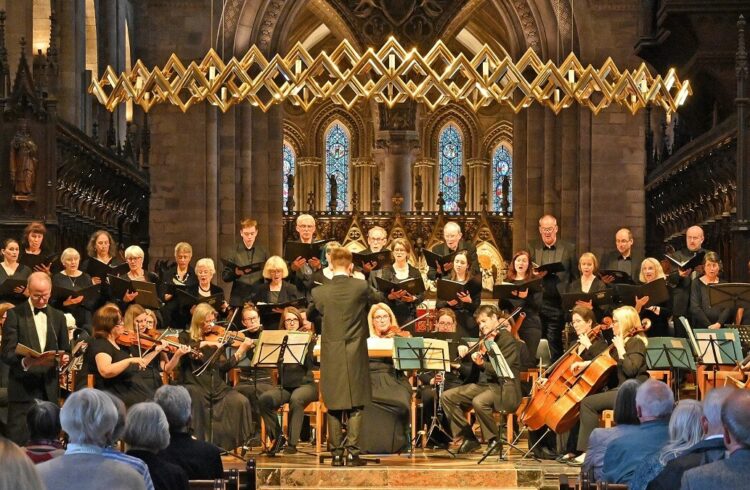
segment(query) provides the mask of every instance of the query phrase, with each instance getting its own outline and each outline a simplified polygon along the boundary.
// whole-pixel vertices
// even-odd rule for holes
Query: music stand
[[[714,387],[716,384],[717,373],[719,365],[737,365],[738,361],[742,359],[742,352],[739,340],[739,333],[734,329],[725,328],[723,329],[698,329],[688,330],[689,334],[693,336],[694,340],[694,349],[696,349],[696,356],[701,364],[711,367]],[[683,325],[687,325],[687,321],[683,321]]]
[[[708,287],[710,307],[716,307],[731,308],[735,309],[739,307],[750,308],[750,284],[746,283],[719,283],[717,284],[710,284]]]
[[[302,332],[282,330],[266,330],[261,332],[251,365],[256,368],[276,368],[278,373],[278,384],[280,393],[284,388],[284,364],[302,365],[306,355],[311,336],[310,332]],[[276,452],[273,448],[266,453],[270,456],[275,456]],[[276,438],[284,437],[282,428]]]
[[[653,337],[648,339],[648,345],[646,351],[647,369],[668,369],[675,372],[673,379],[672,389],[675,395],[675,399],[679,400],[679,388],[674,381],[680,379],[680,369],[695,370],[695,364],[687,339],[671,337]]]
[[[410,338],[394,337],[393,352],[394,367],[401,371],[414,371],[418,374],[440,371],[444,373],[450,371],[450,360],[447,340],[417,337]],[[411,441],[410,446],[410,452],[412,456],[418,439],[423,436],[428,439],[432,436],[433,432],[438,431],[451,438],[451,434],[442,427],[438,413],[439,401],[438,385],[433,385],[434,394],[433,405],[433,413],[429,427],[426,431],[419,431]],[[455,455],[450,449],[445,449],[455,459]]]

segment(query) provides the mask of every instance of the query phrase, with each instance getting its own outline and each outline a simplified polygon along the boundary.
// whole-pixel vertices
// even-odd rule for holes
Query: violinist
[[[140,305],[134,304],[129,306],[125,313],[123,320],[126,334],[137,339],[136,332],[140,335],[156,338],[159,334],[156,330],[156,321],[155,316],[151,310],[147,310]],[[139,371],[138,374],[144,384],[154,391],[162,385],[161,374],[169,360],[165,350],[161,350],[159,355],[155,356],[144,369]],[[142,358],[142,354],[150,352],[149,348],[137,345],[137,342],[129,346],[121,346],[130,351],[131,355]],[[177,361],[175,358],[172,362],[174,367]]]
[[[392,453],[399,452],[406,447],[408,440],[405,436],[409,421],[411,397],[411,386],[402,372],[396,371],[391,357],[383,358],[369,358],[370,381],[372,388],[372,402],[365,406],[363,427],[361,435],[361,448],[364,453]],[[371,307],[368,316],[368,324],[371,338],[392,338],[396,336],[411,336],[408,332],[401,330],[393,312],[386,303],[377,303]]]
[[[525,343],[531,358],[535,357],[542,334],[542,328],[540,316],[540,312],[542,301],[542,291],[534,292],[527,289],[523,291],[513,292],[516,298],[501,300],[500,309],[512,309],[521,307],[525,317],[518,333],[520,337]],[[531,266],[531,255],[526,249],[515,253],[510,263],[506,279],[510,283],[521,283],[533,280],[536,276]]]
[[[19,256],[20,246],[18,240],[11,238],[7,238],[3,243],[0,253],[2,253],[2,261],[0,261],[0,287],[7,279],[15,279],[25,281],[33,271],[27,266],[19,263]],[[11,291],[4,294],[0,295],[0,301],[6,301],[16,305],[22,303],[27,300],[24,294],[26,285],[19,285]]]
[[[499,427],[492,415],[496,408],[506,413],[515,411],[521,401],[520,374],[522,343],[516,341],[510,331],[511,324],[506,314],[501,312],[493,305],[481,305],[476,312],[476,320],[479,326],[483,349],[478,349],[469,354],[478,375],[476,382],[463,385],[446,391],[443,395],[441,404],[451,423],[453,437],[464,439],[457,451],[461,454],[469,453],[481,447],[465,417],[465,410],[473,407],[481,428],[483,437],[488,443],[488,454],[503,448],[500,437],[504,430],[504,416]],[[491,365],[484,341],[494,340],[514,375],[514,380],[501,377]]]
[[[217,338],[216,325],[217,311],[208,303],[199,303],[194,309],[189,330],[180,332],[179,343],[189,345],[202,353],[202,358],[184,355],[180,358],[178,380],[187,388],[192,400],[192,421],[195,436],[229,450],[239,447],[250,435],[252,420],[251,408],[247,399],[225,382],[225,375],[242,359],[254,343],[250,338],[237,343],[237,349],[233,354],[227,355],[221,338]],[[199,375],[195,372],[215,354],[215,361],[210,363],[205,371]]]
[[[313,368],[313,350],[315,343],[315,339],[311,338],[305,358],[301,360],[303,364],[282,364],[283,373],[279,374],[279,387],[264,391],[259,397],[260,412],[265,424],[266,429],[275,441],[269,453],[274,454],[284,446],[284,437],[279,426],[277,410],[285,403],[289,404],[288,444],[284,449],[284,454],[296,454],[303,423],[305,407],[312,402],[318,400],[318,390],[314,381]],[[282,316],[284,327],[287,331],[295,332],[301,329],[303,320],[299,311],[293,307],[288,307],[283,310]]]
[[[424,293],[415,296],[404,290],[392,290],[386,296],[378,291],[376,276],[394,283],[401,281],[415,278],[422,280],[420,271],[407,262],[412,253],[411,244],[404,238],[395,238],[391,246],[394,263],[371,273],[369,279],[371,287],[381,296],[381,301],[386,302],[393,311],[399,323],[404,324],[416,318],[416,307],[424,300]]]
[[[252,297],[252,301],[256,304],[263,303],[268,303],[273,304],[284,303],[298,299],[302,297],[302,295],[293,284],[286,280],[289,274],[286,263],[280,256],[272,256],[265,263],[262,274],[265,281],[260,285],[258,285]],[[278,330],[280,325],[280,318],[281,310],[278,310],[265,315],[263,315],[260,320],[267,330]]]
[[[638,314],[632,306],[623,306],[614,310],[612,326],[614,335],[609,353],[616,361],[617,387],[621,386],[627,379],[636,379],[642,382],[648,379],[646,353],[647,340]],[[586,451],[590,434],[598,426],[600,413],[604,410],[613,408],[618,388],[614,388],[603,392],[589,395],[582,400],[580,408],[580,429],[577,441],[577,451],[582,452]],[[576,464],[582,464],[586,453],[582,453],[579,457],[574,460]]]
[[[458,320],[458,332],[461,337],[477,337],[477,324],[474,318],[474,313],[481,303],[481,285],[479,284],[477,288],[470,288],[469,282],[473,283],[474,278],[470,269],[470,253],[464,249],[456,253],[448,278],[451,280],[467,284],[467,290],[458,294],[458,297],[449,301],[440,300],[436,302],[436,309],[447,307],[453,309]]]
[[[642,319],[647,319],[651,321],[651,326],[648,331],[648,337],[663,337],[670,336],[668,324],[668,320],[671,314],[671,300],[667,300],[658,305],[644,306],[649,300],[648,295],[641,298],[636,298],[636,303],[635,307]],[[649,257],[643,260],[640,267],[640,271],[639,280],[645,284],[666,277],[660,262],[654,258]]]
[[[66,248],[62,253],[60,259],[63,266],[63,270],[54,274],[52,278],[53,289],[59,287],[75,291],[83,289],[93,285],[92,277],[79,269],[80,255],[74,248]],[[90,336],[92,332],[91,321],[91,313],[89,310],[92,306],[83,303],[84,296],[75,296],[63,297],[55,296],[55,300],[51,304],[65,313],[69,313],[74,317],[76,326],[85,330]]]
[[[165,344],[159,344],[148,354],[144,357],[133,356],[127,347],[123,347],[118,344],[118,338],[125,334],[125,327],[119,310],[114,304],[108,303],[97,310],[93,316],[93,338],[90,342],[85,354],[88,373],[94,374],[96,388],[110,392],[117,396],[128,406],[145,401],[153,397],[154,391],[145,384],[138,372],[146,369],[151,361],[158,356],[165,347]]]

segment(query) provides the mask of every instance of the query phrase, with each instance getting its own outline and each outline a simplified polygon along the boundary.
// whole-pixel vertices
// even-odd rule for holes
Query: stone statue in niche
[[[37,153],[38,148],[35,142],[31,139],[27,121],[23,119],[20,122],[19,127],[11,142],[10,165],[10,178],[13,185],[13,191],[15,196],[21,199],[27,199],[33,196],[36,182],[38,164]]]
[[[335,211],[337,209],[338,189],[338,184],[335,175],[331,174],[328,176],[329,182],[329,193],[330,197],[329,204],[329,208],[331,212]]]

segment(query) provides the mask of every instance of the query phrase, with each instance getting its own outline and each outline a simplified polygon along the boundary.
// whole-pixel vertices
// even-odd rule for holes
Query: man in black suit
[[[735,390],[726,399],[721,411],[721,418],[724,431],[724,443],[729,457],[688,470],[683,475],[681,482],[681,488],[687,490],[707,489],[711,488],[722,489],[732,489],[747,488],[750,480],[750,393],[746,390]]]
[[[256,220],[245,218],[240,223],[240,235],[242,242],[238,244],[235,251],[230,260],[237,265],[243,266],[255,264],[264,264],[269,257],[267,250],[255,243],[258,231],[258,224]],[[222,279],[226,282],[232,282],[232,287],[230,298],[230,305],[239,306],[243,304],[243,300],[252,296],[256,284],[263,282],[262,269],[246,274],[239,268],[225,267],[222,272]]]
[[[679,488],[683,474],[690,469],[716,461],[725,457],[724,430],[721,420],[721,410],[726,398],[736,390],[729,387],[721,387],[711,390],[703,401],[703,414],[701,421],[704,435],[704,439],[689,449],[682,455],[668,462],[660,474],[649,483],[648,490],[670,490]]]
[[[444,225],[443,232],[444,242],[436,245],[432,249],[433,253],[443,256],[463,250],[468,252],[467,256],[469,263],[469,267],[472,275],[478,274],[480,270],[475,246],[469,242],[464,240],[461,229],[459,224],[450,220]],[[435,264],[428,264],[429,268],[428,273],[428,278],[432,280],[438,278],[447,276],[452,268],[452,264],[447,264],[442,268]]]
[[[330,258],[333,270],[333,278],[328,282],[312,290],[312,301],[307,318],[318,314],[322,315],[325,334],[321,338],[320,375],[320,386],[323,400],[328,410],[328,433],[333,455],[332,466],[343,466],[344,443],[342,436],[343,417],[348,416],[347,433],[345,441],[347,453],[347,465],[356,466],[364,465],[364,461],[359,458],[359,437],[364,406],[372,400],[367,342],[369,334],[367,314],[370,297],[370,287],[366,281],[349,277],[353,269],[351,252],[339,246],[331,251]]]
[[[34,358],[16,354],[16,348],[20,343],[38,352],[51,351],[70,351],[66,322],[63,313],[48,305],[52,287],[50,276],[42,272],[35,272],[29,276],[27,284],[29,299],[9,311],[3,330],[1,353],[3,362],[9,365],[8,398],[9,402],[8,423],[9,437],[18,444],[24,444],[29,436],[26,421],[26,412],[36,399],[58,403],[59,383],[56,367],[57,358]],[[68,355],[64,353],[59,360],[63,364],[68,362]]]
[[[575,246],[571,243],[558,240],[557,235],[559,231],[556,218],[551,215],[544,215],[539,221],[540,241],[528,247],[533,262],[539,266],[558,262],[562,263],[564,270],[557,273],[545,273],[543,279],[543,298],[540,313],[543,335],[548,340],[553,362],[563,353],[562,332],[564,321],[564,317],[558,285],[562,284],[563,292],[567,289],[568,285],[575,280],[577,273],[577,261]]]
[[[673,307],[672,312],[673,318],[678,319],[681,315],[690,319],[690,300],[692,281],[697,278],[702,274],[702,265],[692,269],[678,269],[668,275],[668,284],[672,289],[672,293]],[[682,261],[687,260],[699,252],[705,251],[702,246],[704,241],[704,234],[703,229],[699,226],[690,226],[686,232],[686,247],[674,253],[674,255],[677,259]],[[675,336],[686,338],[687,335],[681,322],[675,320]]]
[[[379,226],[374,226],[368,230],[367,238],[368,248],[362,251],[361,254],[377,253],[382,251],[385,247],[388,241],[388,235],[385,229]],[[365,277],[369,277],[370,272],[381,264],[374,261],[363,264],[362,271]]]
[[[616,250],[605,253],[602,257],[600,268],[602,270],[615,270],[625,272],[632,278],[634,283],[639,282],[640,267],[643,257],[634,254],[633,248],[634,240],[631,230],[627,228],[621,228],[616,232],[615,239]],[[607,284],[611,284],[614,280],[614,277],[610,275],[605,275],[600,278]]]

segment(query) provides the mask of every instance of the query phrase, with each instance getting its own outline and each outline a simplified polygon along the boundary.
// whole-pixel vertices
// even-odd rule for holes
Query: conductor
[[[321,372],[320,384],[323,400],[328,410],[328,435],[332,450],[332,466],[344,466],[344,448],[347,452],[346,464],[350,466],[362,466],[366,462],[360,458],[359,438],[364,406],[371,401],[371,389],[368,359],[367,338],[369,334],[367,315],[370,290],[367,281],[350,277],[352,270],[352,254],[345,248],[338,247],[333,249],[330,256],[333,272],[332,280],[311,291],[313,301],[310,307],[310,314],[320,313],[323,317],[323,329],[325,333],[321,338]],[[347,415],[348,419],[346,438],[342,441],[342,430],[343,420]]]

